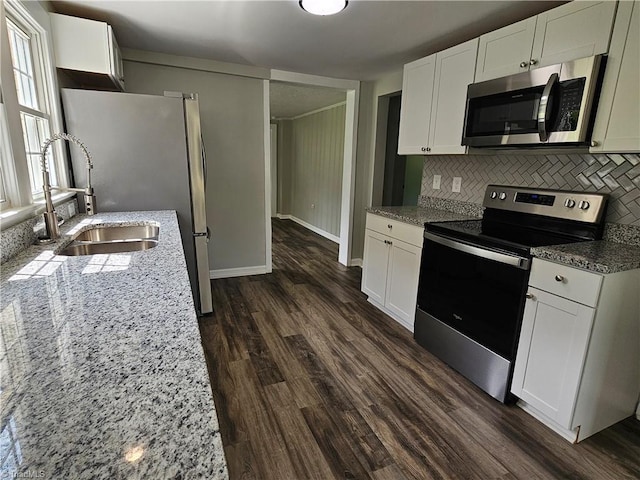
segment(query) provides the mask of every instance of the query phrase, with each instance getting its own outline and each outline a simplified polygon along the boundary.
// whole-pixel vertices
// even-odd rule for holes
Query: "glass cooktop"
[[[426,224],[426,231],[442,235],[469,243],[526,255],[530,255],[530,249],[534,247],[570,243],[583,240],[572,236],[550,231],[544,231],[533,228],[513,225],[489,223],[481,220],[473,221],[459,221],[430,223]]]

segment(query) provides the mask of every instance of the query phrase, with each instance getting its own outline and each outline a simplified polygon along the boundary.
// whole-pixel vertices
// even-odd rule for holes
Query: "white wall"
[[[141,53],[137,52],[136,61],[126,60],[124,64],[127,92],[163,95],[164,90],[199,93],[202,133],[206,150],[208,175],[207,194],[207,219],[212,232],[212,239],[209,244],[209,260],[212,273],[222,270],[224,274],[232,275],[234,270],[245,273],[259,273],[266,266],[265,169],[264,134],[265,130],[263,80],[259,79],[172,66],[144,63],[139,59]]]
[[[346,106],[342,104],[331,108],[301,116],[289,121],[281,122],[281,128],[285,131],[282,140],[286,138],[290,145],[282,145],[287,163],[281,168],[289,170],[289,175],[283,177],[282,188],[283,205],[289,207],[287,213],[333,236],[339,236],[340,228],[342,174],[344,153],[345,115]]]
[[[361,259],[363,254],[366,213],[365,209],[372,205],[372,196],[378,183],[381,194],[382,178],[381,174],[374,178],[374,172],[379,171],[384,165],[384,147],[386,143],[386,121],[385,96],[402,90],[402,70],[398,70],[382,77],[374,82],[361,82],[361,87],[356,168],[356,184],[354,209],[352,259]]]

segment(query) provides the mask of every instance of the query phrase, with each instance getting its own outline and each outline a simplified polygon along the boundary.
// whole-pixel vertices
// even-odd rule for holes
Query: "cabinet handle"
[[[561,275],[556,275],[555,278],[556,281],[559,282],[564,282],[566,278]]]
[[[428,151],[427,147],[421,147],[421,151],[424,152]]]
[[[598,141],[592,140],[590,144],[591,147],[596,147],[600,145]]]
[[[387,225],[389,229],[392,229],[393,225],[391,224],[389,224]]]
[[[525,297],[527,298],[525,299],[535,300],[536,297],[531,293],[526,293]]]
[[[384,243],[388,245],[392,245],[392,241],[386,240],[384,240]]]
[[[537,64],[539,62],[535,59],[531,59],[529,63],[529,65],[533,66]]]
[[[430,146],[429,148],[428,146],[426,149],[427,152],[430,152],[431,150]]]
[[[527,66],[527,62],[524,62],[524,61],[520,63],[520,68],[526,68]]]

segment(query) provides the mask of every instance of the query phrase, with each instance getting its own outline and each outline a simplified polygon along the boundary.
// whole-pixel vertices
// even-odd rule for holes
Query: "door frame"
[[[277,124],[272,123],[270,126],[270,167],[271,205],[270,209],[272,218],[276,216],[278,212],[278,190],[277,186],[278,180],[278,163],[277,159],[278,155],[278,143],[277,139],[278,131]]]
[[[338,262],[346,266],[351,266],[352,262],[351,256],[353,239],[353,221],[355,194],[356,154],[360,85],[359,81],[304,74],[279,70],[271,70],[270,80],[309,86],[326,87],[345,91],[346,97],[345,130],[343,156],[343,163],[341,197],[341,208]],[[270,217],[271,213],[271,197],[270,152],[269,143],[270,133],[269,80],[265,80],[265,205],[265,211],[267,222],[267,271],[272,272],[271,252],[272,246]]]

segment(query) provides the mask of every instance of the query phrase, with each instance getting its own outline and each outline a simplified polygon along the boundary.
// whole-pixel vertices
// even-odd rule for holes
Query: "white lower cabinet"
[[[411,331],[414,323],[419,272],[422,249],[423,228],[368,213],[365,240],[361,291],[369,296],[369,301]]]
[[[519,405],[548,426],[572,442],[577,442],[633,414],[640,394],[640,369],[639,300],[640,270],[602,275],[534,258],[515,366],[511,391],[520,398]]]

